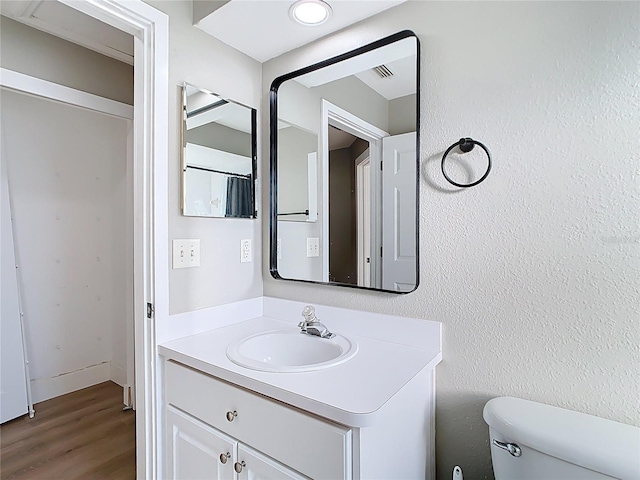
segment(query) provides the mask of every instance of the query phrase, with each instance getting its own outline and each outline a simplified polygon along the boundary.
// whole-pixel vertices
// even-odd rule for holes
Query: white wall
[[[287,279],[292,279],[316,281],[322,281],[322,257],[307,257],[307,238],[320,238],[321,234],[320,226],[319,222],[278,221],[278,237],[281,243],[281,255],[277,262],[278,272],[281,277]]]
[[[412,132],[416,130],[416,118],[414,112],[416,108],[416,94],[411,94],[391,100],[389,103],[389,126],[388,133],[391,135],[395,135]]]
[[[311,133],[294,126],[278,129],[278,173],[283,183],[279,183],[278,194],[278,212],[297,212],[309,209],[308,154],[318,152],[318,133]],[[296,222],[307,217],[305,216],[295,216]]]
[[[444,360],[437,370],[437,446],[438,478],[449,479],[454,464],[460,464],[469,478],[491,478],[487,428],[481,417],[484,403],[493,396],[511,395],[540,401],[640,426],[640,388],[638,286],[640,282],[639,228],[640,74],[640,8],[637,2],[409,2],[317,42],[313,48],[296,50],[263,64],[263,104],[267,104],[269,86],[275,77],[408,28],[418,33],[421,43],[421,140],[420,287],[412,294],[400,296],[271,280],[264,261],[264,295],[442,321],[444,325]],[[487,181],[463,192],[446,184],[439,170],[442,151],[464,135],[483,141],[493,152],[494,168]],[[467,168],[482,168],[482,155],[473,151]],[[265,260],[269,245],[267,211],[263,231]],[[263,205],[268,203],[268,178],[263,178]],[[268,109],[263,110],[263,125],[268,125]]]
[[[126,272],[131,260],[131,231],[126,229],[125,217],[128,188],[122,170],[110,179],[109,187],[114,204],[110,207],[104,203],[100,208],[118,210],[113,215],[114,230],[108,229],[101,241],[110,242],[107,255],[117,259],[109,263],[110,273],[102,271],[99,282],[104,291],[113,291],[113,305],[107,304],[102,311],[114,308],[114,312],[90,321],[104,323],[99,327],[102,347],[89,354],[83,346],[77,355],[68,352],[61,356],[56,348],[53,354],[40,352],[40,366],[47,365],[44,371],[32,365],[31,375],[33,381],[35,401],[110,379],[122,384],[126,382],[127,346],[127,331],[133,327],[125,312],[125,304],[132,305],[132,293],[126,290],[132,287],[132,280]],[[2,67],[100,96],[129,104],[133,102],[133,67],[69,42],[1,16],[0,21],[1,50],[0,63]],[[77,132],[66,129],[58,120],[59,112],[65,111],[64,118],[72,111],[78,111],[77,117],[87,120],[84,144],[87,148],[81,162],[82,167],[89,166],[95,161],[117,158],[118,168],[126,168],[126,156],[120,155],[126,148],[128,140],[124,120],[115,120],[125,132],[112,140],[114,145],[110,150],[95,152],[90,149],[90,131],[105,141],[99,130],[104,122],[103,116],[47,102],[37,103],[31,98],[30,112],[40,111],[44,114],[53,115],[54,120],[46,122],[37,117],[28,122],[21,112],[23,130],[12,124],[17,135],[8,139],[22,156],[24,152],[18,141],[32,143],[32,130],[42,130],[50,141],[48,148],[42,150],[42,159],[60,156],[65,148],[71,149]],[[71,338],[80,339],[87,330],[76,329],[72,322],[48,324],[54,337],[67,338],[72,330]],[[40,349],[41,339],[40,322],[47,322],[50,318],[37,318],[34,331],[37,338],[31,339],[32,332],[28,331],[28,345]],[[82,239],[85,227],[80,220],[73,225],[76,237]],[[49,286],[36,283],[24,286],[27,290],[47,289]],[[12,94],[2,91],[2,102]],[[72,150],[74,155],[82,156],[81,150]],[[57,198],[49,206],[62,202],[62,198]],[[31,303],[35,298],[46,299],[46,295],[29,298]],[[88,337],[78,343],[94,342]],[[45,308],[46,300],[42,305],[38,304],[35,308]],[[76,192],[73,185],[67,193]],[[43,184],[47,186],[47,178],[42,178]],[[27,174],[19,169],[18,174]],[[78,179],[83,178],[78,170]],[[80,204],[69,207],[79,208]],[[24,284],[31,279],[23,279]],[[35,305],[25,306],[32,309]],[[68,297],[74,297],[70,291]]]
[[[388,100],[379,94],[355,76],[350,76],[310,89],[318,98],[318,111],[320,111],[321,99],[325,99],[362,119],[387,132],[389,116],[388,111],[389,104]]]
[[[31,374],[34,402],[39,401],[110,379],[112,367],[124,373],[126,365],[126,260],[127,252],[126,197],[128,121],[50,101],[3,90],[1,100],[4,142],[13,210],[17,256]]]
[[[310,208],[309,199],[308,154],[318,150],[318,135],[292,126],[279,130],[278,159],[278,168],[279,176],[283,181],[278,191],[278,211],[282,213],[300,212]],[[295,215],[279,216],[278,227],[278,237],[281,247],[277,262],[278,273],[283,278],[289,278],[322,281],[322,257],[307,257],[307,238],[321,238],[321,221],[307,222],[308,215]]]
[[[389,118],[388,101],[355,76],[350,76],[316,87],[308,88],[293,80],[285,82],[278,88],[278,118],[286,122],[311,132],[320,133],[321,123],[321,110],[322,100],[325,99],[383,130],[387,130]]]
[[[80,90],[128,104],[133,104],[133,66],[129,65],[36,29],[22,24],[6,17],[0,15],[0,65],[5,68]]]
[[[260,115],[261,66],[258,62],[226,45],[193,26],[191,22],[191,1],[162,1],[155,0],[146,2],[170,16],[170,54],[169,77],[170,92],[169,121],[169,242],[173,239],[195,238],[201,240],[201,266],[197,268],[170,270],[169,278],[170,296],[170,314],[176,314],[233,302],[262,295],[262,265],[260,244],[261,220],[204,218],[183,217],[180,212],[180,158],[181,86],[184,81],[257,109]],[[253,263],[240,263],[240,243],[241,239],[253,239]],[[268,174],[268,164],[259,166],[258,177]],[[258,158],[261,158],[260,143],[258,144]],[[260,142],[260,128],[258,128],[258,141]]]
[[[250,134],[213,122],[188,130],[185,137],[186,142],[232,153],[239,155],[250,157],[252,152],[251,139]]]

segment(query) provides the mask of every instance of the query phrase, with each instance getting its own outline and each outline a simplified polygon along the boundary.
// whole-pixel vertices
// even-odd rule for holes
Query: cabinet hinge
[[[151,319],[153,315],[154,311],[154,309],[152,303],[147,303],[147,318]]]
[[[383,257],[383,247],[380,247],[380,257]]]
[[[381,159],[380,164],[380,170],[383,171],[383,162]]]

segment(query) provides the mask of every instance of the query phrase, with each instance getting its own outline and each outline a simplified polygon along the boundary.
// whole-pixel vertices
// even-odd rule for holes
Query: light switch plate
[[[182,268],[200,267],[200,239],[173,239],[173,269]]]

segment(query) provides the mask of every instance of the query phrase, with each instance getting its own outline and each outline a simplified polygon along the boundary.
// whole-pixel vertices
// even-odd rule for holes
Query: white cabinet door
[[[237,463],[235,467],[238,474],[238,480],[286,480],[290,479],[297,480],[302,480],[310,478],[302,475],[274,460],[243,444],[239,444],[238,448]]]
[[[169,406],[166,410],[166,477],[173,480],[234,480],[235,441],[221,432]]]

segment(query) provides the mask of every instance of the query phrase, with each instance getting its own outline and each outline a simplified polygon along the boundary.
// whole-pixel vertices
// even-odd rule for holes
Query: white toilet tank
[[[602,480],[607,479],[640,480],[640,428],[569,410],[511,397],[500,397],[490,400],[484,407],[483,416],[490,429],[491,455],[496,480]]]

